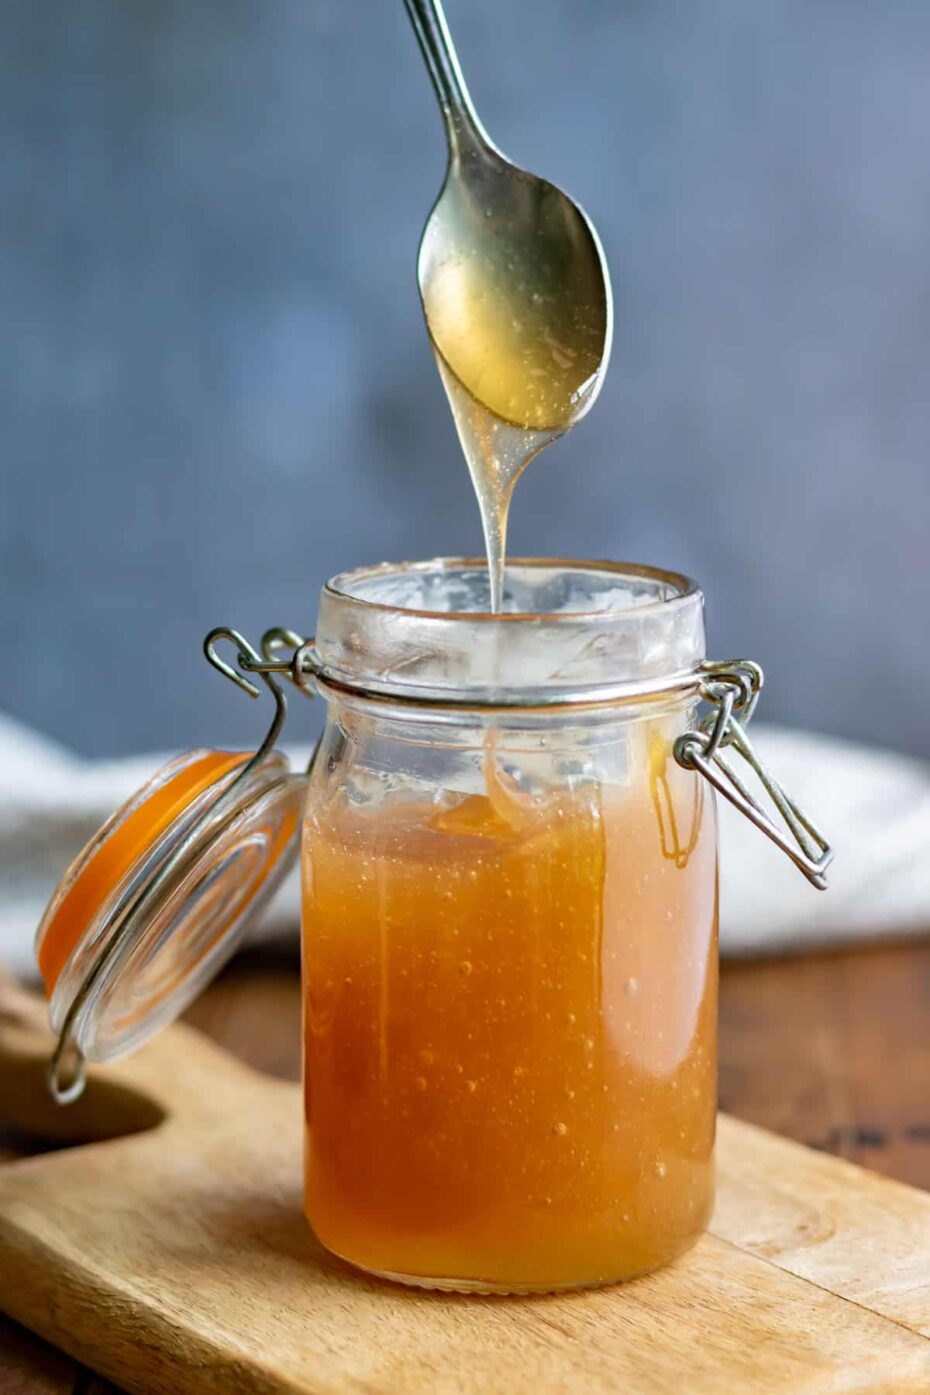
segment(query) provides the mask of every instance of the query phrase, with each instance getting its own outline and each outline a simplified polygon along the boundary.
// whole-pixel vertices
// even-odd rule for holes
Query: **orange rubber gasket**
[[[94,853],[81,867],[65,892],[46,927],[37,951],[38,966],[49,996],[82,935],[105,900],[136,863],[141,861],[170,826],[200,794],[229,772],[250,759],[249,753],[212,751],[187,765],[156,789],[113,828]]]

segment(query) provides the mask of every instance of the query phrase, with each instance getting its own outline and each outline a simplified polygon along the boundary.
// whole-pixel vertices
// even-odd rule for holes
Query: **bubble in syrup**
[[[655,1176],[660,1180],[664,1179],[667,1173],[667,1165],[662,1160],[655,1162],[654,1169]]]
[[[640,986],[638,979],[631,976],[624,981],[623,990],[627,997],[632,997],[639,996]]]
[[[427,1081],[423,1076],[419,1076],[414,1079],[414,1084],[417,1090],[424,1091],[427,1089]]]
[[[567,1125],[563,1122],[556,1122],[552,1127],[552,1133],[556,1136],[563,1137],[567,1135],[568,1130]]]
[[[464,977],[470,976],[473,970],[473,964],[469,961],[465,960],[460,963],[459,968],[460,974]]]

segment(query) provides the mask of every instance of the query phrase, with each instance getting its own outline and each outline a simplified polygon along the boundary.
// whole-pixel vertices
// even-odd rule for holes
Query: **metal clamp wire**
[[[677,738],[673,756],[682,767],[700,772],[713,787],[783,851],[817,889],[827,888],[825,873],[833,858],[832,848],[809,817],[788,794],[757,755],[745,729],[753,713],[763,679],[761,667],[744,660],[728,665],[720,664],[704,666],[714,675],[702,685],[702,696],[715,709],[698,727]],[[787,834],[765,811],[721,752],[731,745],[755,773],[786,826]]]

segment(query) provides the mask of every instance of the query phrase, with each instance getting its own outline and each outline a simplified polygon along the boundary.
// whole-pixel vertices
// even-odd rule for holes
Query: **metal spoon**
[[[437,94],[447,136],[449,159],[445,181],[424,230],[418,255],[418,281],[427,325],[437,354],[473,400],[503,421],[524,429],[560,434],[584,415],[597,397],[609,357],[612,333],[612,305],[609,275],[596,231],[580,207],[555,185],[514,165],[490,142],[471,103],[439,0],[404,0]]]

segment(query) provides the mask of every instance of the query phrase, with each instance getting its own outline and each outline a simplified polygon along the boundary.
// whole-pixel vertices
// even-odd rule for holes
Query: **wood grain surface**
[[[887,1175],[930,1188],[930,1100],[926,1084],[930,1077],[930,943],[723,967],[721,1007],[721,1102],[732,1112],[831,1153],[859,1161]],[[242,960],[205,994],[188,1016],[201,1028],[261,1069],[293,1080],[298,1070],[299,979],[292,961],[267,957]],[[5,1319],[0,1319],[0,1392],[5,1395],[60,1391],[99,1395],[114,1389]],[[786,1256],[785,1235],[761,1235],[756,1238],[761,1249],[776,1243]],[[29,1150],[30,1139],[7,1139],[7,1156]],[[742,1204],[752,1210],[751,1194]]]

